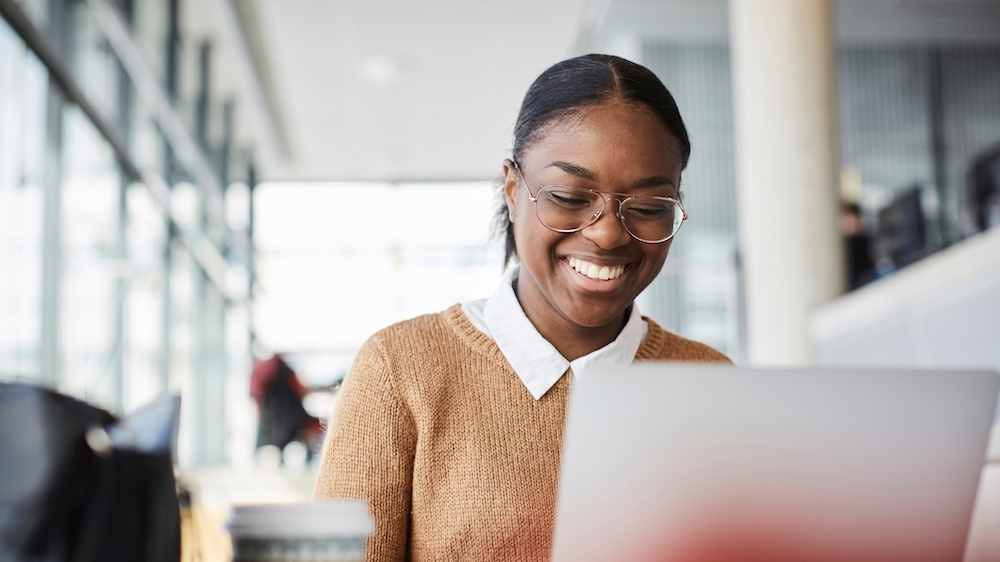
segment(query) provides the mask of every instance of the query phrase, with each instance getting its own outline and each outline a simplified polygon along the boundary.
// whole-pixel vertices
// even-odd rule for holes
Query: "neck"
[[[624,326],[624,318],[617,330],[612,333],[606,333],[603,328],[584,328],[578,327],[578,332],[574,334],[561,331],[557,334],[552,335],[539,331],[547,340],[552,343],[562,356],[571,361],[600,349],[615,340]]]
[[[632,308],[628,308],[613,322],[597,327],[582,326],[573,322],[568,318],[545,311],[531,310],[522,306],[527,317],[543,337],[552,344],[563,357],[571,361],[600,349],[615,340],[624,328]],[[515,285],[515,295],[517,295],[516,284]]]

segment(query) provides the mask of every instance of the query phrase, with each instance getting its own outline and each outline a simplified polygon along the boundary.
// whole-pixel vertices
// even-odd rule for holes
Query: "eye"
[[[647,201],[639,201],[632,199],[633,203],[625,210],[631,217],[640,220],[649,221],[672,220],[675,210],[675,205],[669,202]]]
[[[550,186],[544,189],[543,194],[552,204],[557,205],[563,208],[573,210],[580,210],[589,208],[592,204],[594,199],[593,194],[587,191],[575,188],[560,186]]]

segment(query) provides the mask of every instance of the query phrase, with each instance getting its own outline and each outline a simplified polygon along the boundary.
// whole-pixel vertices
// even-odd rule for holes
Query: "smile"
[[[615,279],[622,275],[625,269],[625,265],[601,266],[584,261],[576,258],[570,257],[568,260],[569,266],[578,272],[592,279],[607,280]]]

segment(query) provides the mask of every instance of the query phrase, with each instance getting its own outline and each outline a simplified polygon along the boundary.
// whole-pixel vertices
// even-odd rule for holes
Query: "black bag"
[[[180,558],[180,516],[172,456],[179,413],[179,397],[171,396],[156,401],[124,419],[117,419],[104,410],[50,390],[25,384],[0,384],[0,562],[178,562]]]

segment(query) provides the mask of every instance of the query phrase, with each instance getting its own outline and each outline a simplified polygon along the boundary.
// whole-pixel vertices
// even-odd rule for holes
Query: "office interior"
[[[674,94],[691,133],[694,153],[683,180],[687,221],[660,276],[639,299],[640,310],[667,328],[708,343],[746,366],[1000,367],[1000,2],[965,0],[573,0],[487,4],[461,2],[217,0],[0,0],[0,381],[44,384],[122,415],[165,393],[183,397],[177,457],[180,476],[218,502],[308,499],[312,475],[309,454],[264,457],[256,447],[258,414],[249,383],[256,362],[280,353],[312,392],[305,401],[311,415],[326,417],[355,350],[372,332],[392,322],[490,294],[503,273],[502,249],[489,230],[498,177],[520,101],[532,78],[557,60],[589,51],[618,54],[652,68]],[[973,530],[1000,550],[1000,539],[976,529],[1000,528],[1000,429],[995,426]]]

